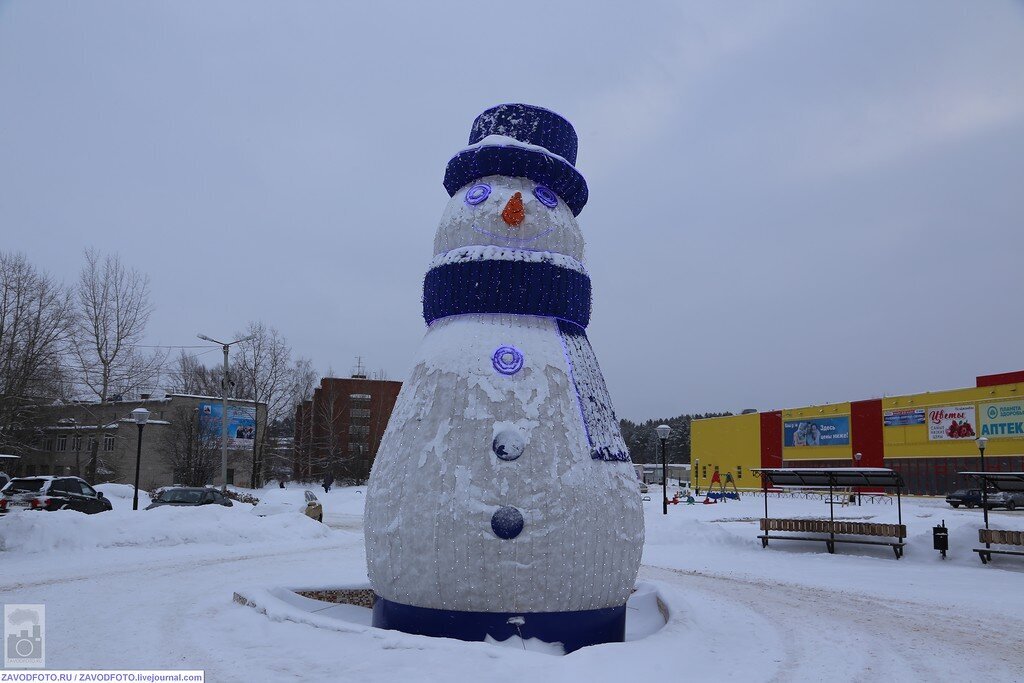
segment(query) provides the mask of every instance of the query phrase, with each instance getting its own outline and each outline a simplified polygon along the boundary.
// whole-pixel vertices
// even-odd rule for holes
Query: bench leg
[[[904,549],[899,546],[894,545],[893,548],[896,558],[896,559],[900,559],[903,554],[903,550]]]
[[[980,558],[983,564],[987,564],[991,559],[990,555],[986,553],[980,552],[979,554],[979,558]]]
[[[835,546],[834,542],[830,541],[826,541],[826,545],[827,549],[830,554],[834,554],[835,550]]]
[[[762,538],[761,540],[763,549],[768,547],[768,539],[766,538]]]

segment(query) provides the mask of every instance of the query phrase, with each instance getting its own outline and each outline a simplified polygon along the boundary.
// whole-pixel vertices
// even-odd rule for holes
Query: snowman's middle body
[[[458,209],[468,187],[453,199],[435,239],[435,258],[427,277],[424,306],[429,327],[418,351],[412,373],[403,386],[378,453],[367,492],[365,520],[369,577],[378,597],[375,624],[413,632],[482,639],[481,630],[500,639],[507,636],[506,616],[522,616],[522,631],[531,634],[562,633],[568,643],[578,633],[581,645],[622,638],[586,632],[611,619],[613,628],[624,629],[625,605],[637,575],[643,536],[642,506],[636,476],[621,438],[599,368],[584,330],[590,307],[589,279],[581,264],[582,240],[574,221],[548,221],[514,239],[481,229],[478,216]],[[517,297],[550,314],[548,297],[560,307],[548,316],[496,312]],[[509,194],[525,182],[515,178],[490,179],[495,191]],[[484,300],[483,310],[461,312]],[[585,318],[578,312],[585,297]],[[527,216],[539,207],[526,205]]]

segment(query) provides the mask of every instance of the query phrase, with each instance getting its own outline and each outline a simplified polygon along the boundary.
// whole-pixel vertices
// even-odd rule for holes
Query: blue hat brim
[[[589,192],[585,179],[573,166],[563,159],[538,150],[512,146],[485,145],[464,150],[453,157],[447,164],[444,180],[444,188],[452,197],[460,188],[473,181],[490,175],[501,175],[515,177],[524,177],[547,186],[563,200],[575,216],[581,212],[587,201]]]

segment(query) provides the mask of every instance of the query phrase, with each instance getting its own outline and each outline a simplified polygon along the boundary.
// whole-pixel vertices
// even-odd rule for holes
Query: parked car
[[[296,512],[303,514],[319,522],[323,522],[323,508],[313,491],[306,490],[300,493],[300,489],[270,489],[260,494],[264,496],[253,509],[252,513],[262,517],[272,515]]]
[[[647,483],[641,481],[639,484],[640,491],[643,495],[649,492],[649,488],[647,484]]]
[[[1015,492],[998,491],[994,492],[989,492],[987,498],[987,506],[990,508],[1003,507],[1009,511],[1013,511],[1018,507],[1024,508],[1024,492]]]
[[[946,495],[946,502],[954,508],[958,508],[962,505],[968,508],[980,507],[982,503],[982,494],[981,489],[962,489]]]
[[[167,487],[160,490],[149,506],[145,508],[147,510],[163,506],[199,506],[217,504],[228,507],[233,505],[232,501],[216,489],[204,487]]]
[[[987,508],[1004,507],[1011,511],[1019,507],[1024,507],[1024,493],[1016,492],[1004,492],[990,489],[987,494]],[[946,502],[955,508],[963,505],[968,508],[981,507],[983,503],[982,489],[970,489],[958,490],[946,496]]]
[[[66,476],[57,477],[47,476],[36,476],[12,479],[0,492],[0,514],[4,514],[17,510],[32,510],[49,511],[65,509],[78,511],[89,514],[112,510],[112,505],[102,492],[98,492],[80,477]]]

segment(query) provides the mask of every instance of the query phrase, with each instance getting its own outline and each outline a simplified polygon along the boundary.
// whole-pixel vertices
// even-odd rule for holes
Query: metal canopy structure
[[[973,477],[980,481],[984,480],[993,488],[999,491],[1014,492],[1024,492],[1024,472],[958,472],[959,475]]]
[[[835,543],[854,543],[891,546],[898,560],[903,554],[905,531],[902,520],[901,491],[905,485],[899,472],[886,468],[839,467],[835,468],[755,468],[751,470],[761,478],[764,498],[764,534],[761,538],[763,547],[767,548],[769,539],[784,540],[820,540],[814,537],[793,536],[773,537],[769,532],[771,521],[768,510],[769,486],[795,486],[813,488],[828,488],[829,498],[828,538],[824,539],[829,552],[834,552]],[[895,489],[898,521],[896,532],[897,542],[893,543],[859,539],[836,539],[837,527],[835,517],[835,489],[857,486]],[[843,531],[837,533],[862,533],[859,531]]]
[[[983,494],[990,487],[998,491],[1011,492],[1024,492],[1024,472],[958,472],[959,475],[975,478],[981,483]],[[992,550],[992,533],[989,524],[988,508],[983,501],[984,521],[984,529],[980,530],[981,538],[985,544],[985,548],[974,548],[983,564],[987,564],[992,558],[992,554],[1024,555],[1024,552],[1015,550]],[[994,543],[1001,544],[1021,545],[1019,537],[1015,540],[996,539]],[[997,531],[996,533],[1003,535],[1011,535],[1018,532]]]
[[[899,472],[886,468],[837,467],[839,468],[756,468],[751,470],[775,486],[801,486],[825,488],[860,486],[894,488],[898,493],[905,486]]]

